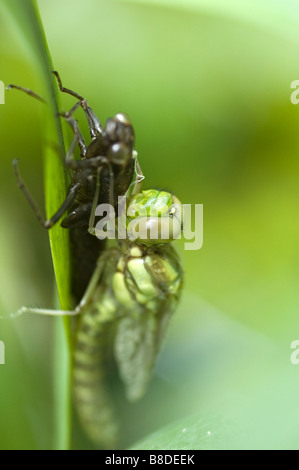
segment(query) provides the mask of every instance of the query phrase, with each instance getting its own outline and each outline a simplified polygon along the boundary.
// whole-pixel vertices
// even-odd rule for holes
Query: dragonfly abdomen
[[[106,448],[113,448],[116,444],[118,432],[118,424],[116,419],[107,387],[107,368],[106,363],[110,340],[114,327],[112,322],[99,323],[96,318],[92,313],[87,312],[81,317],[76,337],[76,344],[74,354],[74,370],[73,374],[74,397],[79,418],[89,437],[97,444]]]

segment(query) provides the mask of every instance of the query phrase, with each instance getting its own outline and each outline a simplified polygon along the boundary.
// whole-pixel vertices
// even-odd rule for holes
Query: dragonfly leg
[[[21,91],[38,100],[45,103],[46,101],[39,95],[30,89],[22,87],[17,85],[12,84],[8,84],[6,88],[8,90],[12,89],[16,89]]]
[[[51,309],[35,308],[23,306],[20,309],[13,313],[4,316],[0,316],[0,320],[13,319],[18,317],[24,314],[34,314],[50,316],[74,316],[79,314],[82,312],[78,309],[72,310],[59,310]]]
[[[73,310],[63,310],[47,309],[37,308],[25,307],[23,306],[15,313],[10,316],[16,317],[21,315],[24,314],[37,314],[41,315],[58,316],[73,316],[77,315],[81,312],[77,309]]]
[[[15,175],[19,188],[22,190],[36,217],[39,222],[44,228],[49,229],[58,222],[58,221],[66,211],[70,208],[74,201],[78,190],[80,186],[80,183],[74,184],[76,185],[70,187],[69,191],[64,201],[60,207],[50,219],[45,219],[34,200],[26,186],[20,176],[18,166],[18,161],[15,159],[13,163]]]
[[[95,138],[99,134],[103,135],[103,130],[100,122],[98,118],[92,109],[88,104],[85,98],[80,95],[72,90],[67,88],[63,87],[61,79],[57,71],[53,71],[54,76],[55,74],[60,91],[69,94],[73,96],[79,100],[67,114],[68,117],[72,117],[71,116],[79,106],[81,106],[86,116],[88,122],[91,138]]]
[[[78,144],[80,150],[80,154],[81,158],[85,159],[87,149],[86,146],[84,139],[80,131],[77,120],[76,120],[72,118],[66,117],[67,122],[69,123],[73,131],[74,135],[74,137],[65,159],[67,165],[69,160],[74,160],[73,155],[76,145]],[[60,115],[64,117],[66,116],[62,113]]]
[[[87,168],[96,168],[101,167],[106,164],[107,164],[107,158],[104,156],[98,156],[88,159],[78,160],[70,158],[67,162],[67,166],[73,170]]]
[[[77,120],[73,119],[74,118],[66,117],[66,113],[60,113],[59,115],[65,118],[70,125],[73,131],[74,135],[73,139],[67,153],[65,157],[65,163],[68,168],[72,169],[76,169],[76,161],[77,161],[74,157],[74,152],[77,145],[79,146],[81,159],[85,159],[87,148],[83,137],[79,129],[78,125]]]
[[[4,316],[0,316],[0,320],[16,318],[24,314],[34,314],[50,316],[75,316],[80,314],[84,308],[86,304],[93,298],[94,291],[97,287],[105,265],[106,259],[105,253],[99,259],[91,279],[85,292],[80,302],[74,310],[62,310],[37,308],[33,308],[24,306],[14,313]]]
[[[91,235],[95,235],[95,229],[94,225],[95,221],[95,213],[99,198],[100,188],[100,176],[101,168],[98,168],[97,172],[96,181],[96,186],[92,205],[89,220],[89,226],[88,230]]]

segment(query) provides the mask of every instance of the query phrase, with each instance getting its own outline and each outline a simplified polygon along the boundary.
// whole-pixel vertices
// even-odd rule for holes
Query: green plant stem
[[[36,4],[34,0],[2,0],[1,6],[15,24],[29,58],[34,64],[36,72],[44,86],[44,92],[48,106],[44,106],[45,116],[44,154],[45,170],[45,190],[46,212],[48,217],[54,213],[65,198],[66,190],[66,175],[61,157],[64,153],[63,133],[57,113],[59,108],[57,95],[52,72],[53,66],[42,25]],[[55,320],[55,363],[54,374],[55,416],[54,449],[70,449],[71,417],[71,346],[70,319],[59,319]],[[68,234],[58,224],[49,231],[51,251],[58,293],[60,308],[68,310],[72,307],[70,292],[70,262]]]

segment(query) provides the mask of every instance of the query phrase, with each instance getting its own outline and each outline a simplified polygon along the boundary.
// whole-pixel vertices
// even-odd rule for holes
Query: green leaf
[[[34,2],[30,0],[4,0],[4,4],[13,19],[17,24],[25,42],[26,49],[36,68],[36,74],[40,77],[48,106],[44,107],[45,117],[44,139],[45,143],[44,155],[45,163],[45,188],[46,210],[48,218],[54,213],[66,197],[66,173],[61,157],[65,153],[60,119],[57,115],[59,109],[55,83],[52,71],[54,69],[37,9]],[[70,283],[70,265],[68,233],[57,224],[49,232],[52,256],[60,303],[62,310],[71,308]]]
[[[297,17],[298,4],[295,0],[291,0],[287,2],[273,2],[273,0],[231,0],[227,1],[219,0],[129,0],[129,3],[141,3],[154,6],[180,9],[205,14],[215,15],[235,20],[253,24],[276,32],[298,43],[298,22]],[[128,2],[128,0],[119,0],[123,2]]]
[[[64,147],[62,131],[58,114],[58,97],[56,91],[57,87],[52,72],[53,66],[42,25],[36,5],[33,0],[4,0],[2,5],[9,21],[13,22],[16,30],[28,55],[29,59],[33,62],[37,76],[40,78],[43,94],[49,106],[44,106],[45,115],[44,120],[44,163],[45,197],[47,218],[54,214],[65,198],[67,180],[62,158],[64,154]],[[70,320],[57,318],[56,322],[55,371],[56,416],[57,428],[55,434],[55,448],[64,449],[69,447],[70,437],[70,353],[71,349],[70,332]],[[51,251],[58,293],[60,308],[68,310],[72,307],[70,291],[70,262],[68,232],[56,224],[49,232]],[[64,322],[64,334],[60,331]]]
[[[223,450],[232,448],[232,443],[237,433],[235,426],[232,423],[225,421],[219,416],[204,416],[196,415],[186,417],[168,425],[139,441],[130,448],[132,450],[143,450],[147,449],[156,450]]]

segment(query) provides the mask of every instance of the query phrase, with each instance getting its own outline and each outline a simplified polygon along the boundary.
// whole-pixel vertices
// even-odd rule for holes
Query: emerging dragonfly
[[[174,311],[181,293],[183,278],[182,268],[178,257],[170,242],[179,236],[181,228],[181,205],[176,197],[164,191],[150,190],[140,192],[138,180],[131,196],[127,202],[125,223],[127,238],[118,239],[99,254],[85,292],[76,308],[70,311],[21,308],[18,313],[35,313],[53,315],[76,315],[78,320],[76,326],[73,360],[73,379],[74,397],[81,422],[87,433],[97,446],[108,448],[116,448],[119,426],[111,398],[108,376],[111,358],[116,364],[129,401],[140,399],[144,394],[170,318]],[[93,217],[89,214],[103,196],[101,201],[110,201],[113,194],[112,206],[118,208],[114,197],[130,187],[131,181],[126,172],[121,173],[127,177],[119,177],[118,169],[114,162],[107,166],[109,170],[107,180],[99,178],[90,195],[92,200],[84,213],[86,233]],[[131,237],[130,224],[133,220],[140,230],[138,239]],[[167,221],[169,224],[168,238],[161,239],[161,232]],[[48,222],[43,222],[44,227],[58,220],[62,214],[60,208],[60,216],[55,216]],[[71,119],[76,141],[78,141],[78,128]],[[130,152],[126,152],[128,162],[132,159],[132,147]],[[25,189],[25,194],[34,209],[29,193]],[[92,158],[103,157],[96,151]],[[88,120],[92,114],[90,109],[86,113]],[[73,161],[69,152],[68,161]],[[105,159],[111,155],[106,151]],[[79,203],[77,210],[77,214],[81,207]],[[75,107],[82,105],[81,101]],[[154,238],[149,236],[156,233]],[[93,240],[98,238],[89,236]]]

